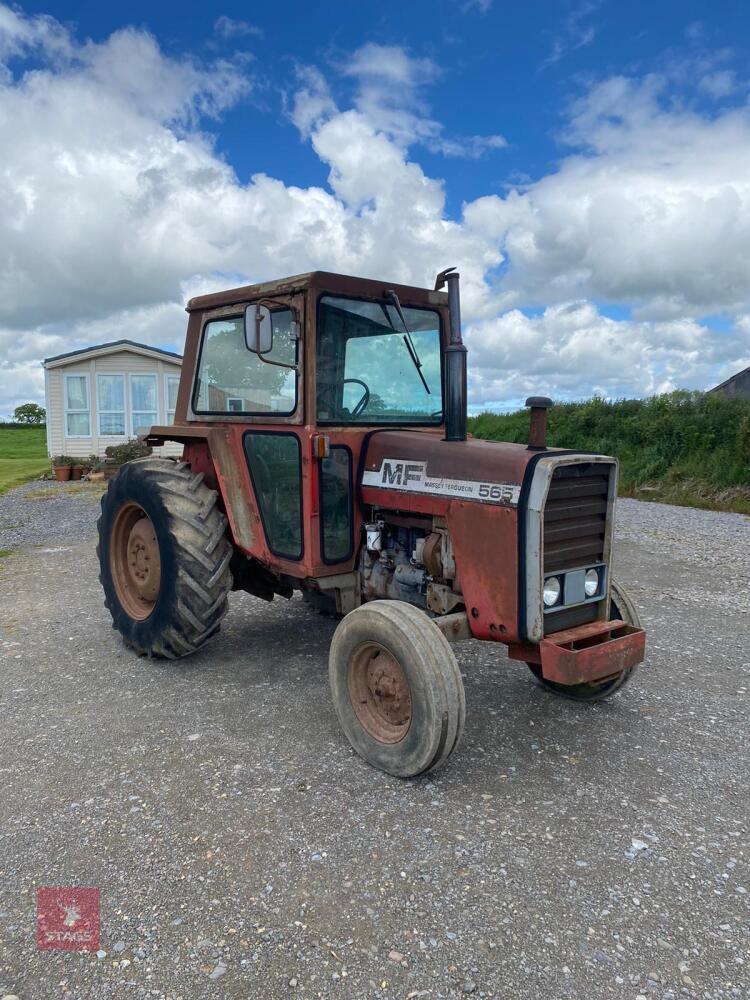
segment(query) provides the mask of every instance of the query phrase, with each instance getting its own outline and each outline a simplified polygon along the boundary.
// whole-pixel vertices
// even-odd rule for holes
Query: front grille
[[[585,463],[556,468],[550,485],[544,511],[543,550],[544,574],[583,567],[604,561],[606,538],[609,479],[613,466],[599,463]],[[550,613],[545,616],[545,632],[551,632],[596,620],[598,613],[598,602]]]
[[[548,492],[544,514],[544,573],[577,567],[603,560],[605,540],[607,501],[611,466],[590,463],[580,465],[562,466],[555,470]]]

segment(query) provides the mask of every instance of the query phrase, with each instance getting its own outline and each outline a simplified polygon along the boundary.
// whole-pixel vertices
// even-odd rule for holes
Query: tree
[[[32,425],[40,425],[45,423],[46,419],[46,412],[45,408],[33,402],[29,402],[21,405],[15,408],[13,416],[14,422]]]

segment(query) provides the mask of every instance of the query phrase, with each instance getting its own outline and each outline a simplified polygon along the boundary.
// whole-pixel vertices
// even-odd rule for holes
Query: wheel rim
[[[393,744],[402,740],[408,732],[412,717],[412,708],[410,687],[404,671],[394,656],[382,646],[376,643],[366,643],[355,650],[350,661],[348,673],[348,686],[352,707],[362,727],[375,739],[382,743]]]
[[[113,524],[110,543],[110,564],[116,592],[122,607],[130,617],[136,620],[145,620],[152,612],[159,595],[161,576],[160,552],[157,538],[153,524],[144,509],[136,503],[131,501],[123,505],[118,511]]]

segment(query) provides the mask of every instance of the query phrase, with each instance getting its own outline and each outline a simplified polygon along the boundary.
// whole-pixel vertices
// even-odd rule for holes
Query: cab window
[[[320,485],[321,538],[323,559],[327,563],[336,563],[348,559],[351,555],[353,546],[352,471],[352,456],[348,446],[332,445],[328,456],[321,460],[319,481]]]
[[[400,318],[393,304],[324,296],[320,301],[318,313],[317,348],[317,418],[320,423],[357,424],[400,423],[439,424],[443,419],[440,325],[439,314],[434,310],[403,307],[403,312],[411,337],[411,345],[420,363],[427,390],[421,378]]]
[[[293,434],[283,432],[249,431],[244,436],[244,447],[269,549],[276,555],[295,560],[300,559],[303,553],[302,508],[301,499],[301,455],[299,439]]]
[[[260,357],[247,349],[245,342],[243,316],[211,321],[205,325],[194,394],[193,409],[195,413],[218,414],[229,413],[290,415],[296,408],[296,377],[294,371],[265,363]],[[271,315],[273,326],[273,349],[265,356],[268,360],[290,365],[296,364],[298,339],[294,335],[291,309],[275,310]]]

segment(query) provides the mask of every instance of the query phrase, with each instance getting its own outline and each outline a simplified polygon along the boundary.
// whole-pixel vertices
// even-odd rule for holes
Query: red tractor
[[[233,588],[269,600],[298,591],[315,610],[340,617],[330,649],[329,674],[335,710],[350,744],[372,765],[406,778],[443,765],[461,739],[465,713],[463,683],[451,642],[470,638],[503,644],[511,658],[526,663],[543,687],[576,700],[597,701],[622,687],[644,655],[645,637],[632,604],[611,576],[617,460],[599,455],[545,448],[547,398],[532,397],[529,445],[466,440],[466,350],[461,337],[458,275],[449,268],[431,290],[318,272],[191,299],[185,351],[174,425],[151,428],[148,444],[181,443],[182,459],[152,456],[125,464],[102,499],[98,550],[107,608],[125,641],[141,655],[176,658],[193,653],[218,631]]]

